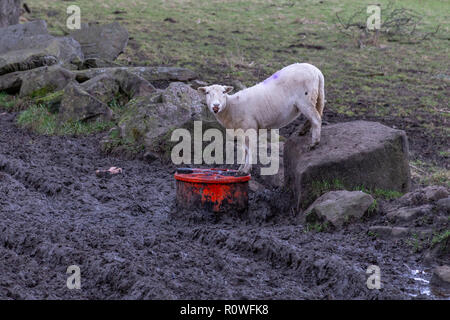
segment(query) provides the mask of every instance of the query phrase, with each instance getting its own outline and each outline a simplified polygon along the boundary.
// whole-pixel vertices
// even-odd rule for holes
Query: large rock
[[[83,53],[86,58],[100,58],[112,61],[116,59],[123,51],[127,44],[129,35],[127,30],[117,22],[105,25],[95,25],[85,26],[80,29],[73,32],[71,36],[80,43]]]
[[[96,68],[92,69],[80,70],[76,72],[77,80],[81,82],[86,81],[101,74],[108,73],[115,73],[119,70],[124,70],[135,75],[139,76],[144,79],[150,82],[157,81],[166,81],[175,82],[180,81],[185,82],[197,78],[197,74],[190,70],[185,68],[171,67],[117,67],[115,68]]]
[[[403,227],[379,226],[373,226],[369,228],[369,232],[375,233],[377,237],[386,238],[397,238],[407,236],[410,232],[409,228]]]
[[[156,91],[156,90],[151,83],[139,76],[129,72],[125,69],[120,68],[111,70],[108,72],[101,73],[95,77],[81,84],[81,87],[86,90],[89,94],[106,103],[110,102],[114,98],[123,93],[129,100],[137,97],[148,95]]]
[[[106,74],[102,74],[89,80],[81,84],[81,87],[88,93],[92,96],[101,101],[105,103],[111,102],[119,93],[120,87],[118,81],[114,78]]]
[[[155,92],[155,88],[150,82],[138,75],[127,70],[118,69],[113,72],[113,76],[119,84],[119,86],[123,93],[125,93],[130,99],[141,96],[145,96]]]
[[[8,27],[0,29],[0,54],[10,51],[15,50],[18,42],[22,42],[26,39],[33,36],[40,35],[48,35],[48,32],[46,22],[43,20],[36,20],[23,24],[18,24],[12,25]]]
[[[70,71],[65,69],[59,65],[54,65],[50,66],[45,66],[25,71],[21,71],[0,75],[0,91],[4,91],[11,94],[15,94],[19,93],[22,96],[30,95],[37,91],[42,89],[41,95],[53,90],[57,90],[63,88],[67,83],[75,78],[75,75]]]
[[[48,52],[44,49],[30,49],[28,50],[21,50],[11,51],[7,53],[0,55],[0,75],[11,73],[17,71],[21,71],[28,70],[36,68],[43,66],[48,66],[56,64],[58,60],[57,56],[53,54]]]
[[[395,222],[408,222],[413,220],[426,214],[431,213],[432,209],[432,205],[421,205],[423,206],[415,207],[403,207],[398,209],[394,209],[393,211],[387,213],[386,216],[390,221]]]
[[[432,185],[425,187],[416,189],[403,195],[403,196],[398,199],[398,201],[401,205],[406,206],[427,204],[431,204],[449,196],[449,189],[443,186]]]
[[[360,220],[368,210],[374,203],[374,199],[369,195],[360,191],[349,191],[343,190],[328,192],[320,197],[305,211],[304,215],[306,222],[313,223],[328,223],[336,228],[340,228],[345,224],[353,220]]]
[[[59,63],[66,65],[81,65],[84,58],[80,44],[71,37],[55,37],[48,34],[46,23],[42,20],[39,20],[31,22],[0,29],[0,75],[16,71],[23,71],[50,64]]]
[[[6,27],[10,25],[18,24],[19,22],[19,18],[21,14],[21,0],[1,0],[0,3],[0,28]],[[0,32],[1,34],[1,29]]]
[[[310,135],[290,137],[285,145],[284,157],[286,180],[287,186],[294,192],[297,208],[305,208],[321,194],[317,191],[323,185],[329,185],[336,182],[347,190],[362,187],[369,189],[380,189],[407,192],[410,188],[410,174],[408,160],[408,144],[405,132],[401,130],[396,130],[375,122],[355,121],[326,126],[322,127],[321,143],[313,150],[309,150]]]
[[[23,71],[47,65],[52,65],[58,63],[68,66],[80,64],[83,59],[81,48],[77,42],[71,38],[67,37],[56,38],[49,35],[34,35],[36,36],[27,37],[16,41],[13,49],[0,55],[0,75],[17,71]]]
[[[111,119],[112,115],[112,111],[106,104],[90,95],[85,91],[75,82],[71,82],[65,88],[58,115],[58,119],[61,121],[85,121],[99,118],[105,120]]]
[[[43,67],[36,69],[27,72],[27,76],[22,76],[22,84],[20,90],[20,95],[21,97],[25,96],[40,97],[48,94],[54,91],[63,89],[68,83],[75,80],[75,74],[59,65],[55,65],[48,67]]]
[[[125,108],[126,111],[121,118],[119,122],[120,136],[124,141],[138,145],[144,146],[146,151],[151,153],[158,154],[167,152],[165,145],[170,139],[170,134],[174,129],[184,127],[196,119],[198,120],[204,108],[203,99],[197,92],[184,83],[178,82],[172,82],[167,89],[161,92],[157,91],[152,94],[131,100]]]
[[[23,72],[15,72],[13,73],[9,73],[4,75],[0,75],[0,92],[4,91],[10,94],[15,94],[19,92],[22,85],[22,78],[25,73]]]
[[[438,210],[442,210],[444,212],[448,214],[450,214],[450,197],[445,198],[441,199],[436,202],[436,207],[437,205]]]
[[[433,274],[430,283],[434,292],[440,295],[446,296],[450,296],[450,266],[446,265],[436,267],[433,272]]]

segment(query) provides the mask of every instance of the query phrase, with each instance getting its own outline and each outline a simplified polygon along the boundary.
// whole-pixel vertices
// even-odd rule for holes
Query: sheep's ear
[[[197,88],[197,91],[204,94],[206,93],[206,87],[201,87]]]
[[[225,90],[224,93],[231,93],[229,92],[233,91],[234,87],[230,86],[225,86]]]

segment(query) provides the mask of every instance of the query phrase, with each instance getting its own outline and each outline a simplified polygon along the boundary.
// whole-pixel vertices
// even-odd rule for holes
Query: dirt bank
[[[17,128],[14,123],[15,114],[2,114],[0,120],[0,298],[153,299],[268,299],[389,298],[434,297],[420,294],[424,289],[414,281],[409,269],[423,270],[420,256],[398,242],[371,238],[366,234],[371,222],[353,225],[337,233],[306,232],[302,226],[294,223],[287,206],[276,190],[251,194],[249,218],[204,219],[193,213],[185,216],[174,207],[175,185],[172,175],[175,167],[137,160],[127,160],[101,155],[98,149],[99,136],[79,138],[37,136]],[[382,290],[367,290],[365,270],[372,264],[381,266]],[[76,264],[81,268],[81,290],[69,290],[66,286],[66,267]],[[107,178],[97,178],[94,170],[111,166],[123,167],[123,174]],[[423,279],[430,280],[428,272]]]

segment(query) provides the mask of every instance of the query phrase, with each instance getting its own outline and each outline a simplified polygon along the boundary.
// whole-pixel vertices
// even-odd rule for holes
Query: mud
[[[410,270],[424,270],[421,257],[395,241],[374,239],[366,234],[372,221],[352,225],[339,232],[308,232],[297,222],[288,206],[289,196],[279,189],[250,194],[250,207],[247,216],[231,215],[222,216],[177,210],[175,200],[174,166],[141,160],[130,160],[100,154],[98,146],[99,136],[78,138],[38,136],[17,128],[14,123],[15,114],[1,114],[0,120],[0,299],[72,299],[352,299],[433,298],[415,284]],[[381,268],[382,290],[368,290],[366,268],[373,263]],[[68,290],[66,268],[77,264],[81,270],[81,290]],[[96,176],[95,170],[113,167],[123,168],[123,173],[104,178]]]

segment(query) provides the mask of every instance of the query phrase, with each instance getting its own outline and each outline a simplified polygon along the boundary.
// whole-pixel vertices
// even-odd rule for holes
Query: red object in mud
[[[225,212],[229,210],[244,211],[248,208],[248,182],[252,176],[248,175],[242,175],[237,170],[219,169],[203,169],[179,168],[175,174],[177,193],[176,195],[177,205],[183,208],[190,209],[199,208],[209,210],[215,212]]]

